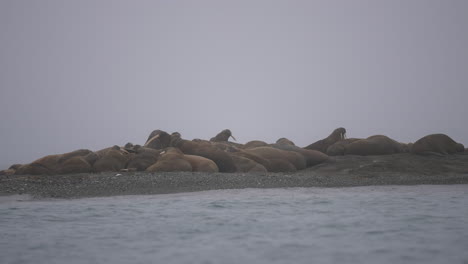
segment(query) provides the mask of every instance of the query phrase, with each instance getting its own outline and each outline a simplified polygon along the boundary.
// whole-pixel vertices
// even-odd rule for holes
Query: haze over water
[[[312,263],[468,263],[468,223],[468,185],[433,186],[389,186],[383,187],[260,189],[230,190],[148,196],[128,196],[69,200],[15,201],[19,198],[3,197],[0,203],[0,253],[0,263]]]
[[[234,1],[202,0],[198,1],[96,0],[67,1],[59,0],[0,1],[0,119],[2,123],[0,141],[0,170],[14,163],[27,163],[45,155],[63,153],[82,148],[96,150],[129,142],[142,145],[153,129],[179,132],[187,139],[199,138],[208,139],[223,129],[230,128],[241,143],[256,139],[272,142],[286,136],[302,147],[325,137],[336,127],[346,127],[349,137],[366,137],[381,133],[407,144],[431,133],[446,133],[458,142],[468,145],[467,129],[468,67],[468,1],[458,0],[313,0],[238,0]]]

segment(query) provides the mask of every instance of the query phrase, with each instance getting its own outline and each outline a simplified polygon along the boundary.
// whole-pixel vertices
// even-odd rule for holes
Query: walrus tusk
[[[237,141],[235,137],[232,135],[229,136],[232,137],[234,141]]]
[[[158,138],[159,138],[160,134],[157,135],[148,140],[144,145],[145,147],[149,145],[150,143]]]
[[[124,148],[120,147],[120,151],[125,152],[123,153],[129,154],[129,152]]]

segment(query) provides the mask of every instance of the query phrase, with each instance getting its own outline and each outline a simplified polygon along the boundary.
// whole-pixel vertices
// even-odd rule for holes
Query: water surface
[[[147,196],[126,196],[69,200],[33,200],[20,196],[0,198],[0,263],[468,263],[468,185],[427,186],[402,186],[335,188],[245,189]]]

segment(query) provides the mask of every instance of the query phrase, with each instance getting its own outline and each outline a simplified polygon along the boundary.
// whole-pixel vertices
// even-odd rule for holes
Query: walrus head
[[[337,141],[346,139],[346,129],[342,127],[335,129],[329,137],[335,139]]]
[[[171,138],[169,134],[167,132],[160,130],[154,130],[150,135],[144,146],[147,147],[155,149],[162,149],[168,147],[170,143]]]
[[[178,147],[182,141],[181,134],[178,132],[173,132],[170,136],[170,146],[173,147]]]
[[[231,131],[228,129],[224,129],[214,137],[210,139],[210,141],[219,142],[224,141],[228,141],[230,137],[235,141],[237,141],[235,137],[233,136]]]

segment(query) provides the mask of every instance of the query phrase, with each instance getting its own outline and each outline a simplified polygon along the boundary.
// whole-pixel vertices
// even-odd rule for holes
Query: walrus
[[[295,146],[294,142],[292,142],[292,141],[288,139],[283,137],[283,138],[278,139],[276,142],[276,144],[285,145],[290,145]]]
[[[144,171],[150,166],[156,163],[160,155],[161,150],[152,149],[154,148],[143,147],[139,146],[139,147],[134,146],[133,148],[134,152],[130,157],[128,162],[127,165],[127,169],[132,170],[140,171]]]
[[[272,144],[271,147],[287,151],[291,151],[296,152],[300,154],[305,158],[307,167],[313,166],[324,162],[328,160],[329,156],[319,151],[301,148],[294,145],[286,144],[280,144],[276,143],[278,144]]]
[[[57,169],[58,174],[79,173],[88,173],[92,171],[92,165],[87,161],[86,157],[80,156],[75,156],[66,160],[59,166],[58,171]]]
[[[205,141],[197,142],[182,139],[180,133],[175,132],[171,134],[171,139],[170,146],[180,149],[184,154],[201,156],[209,159],[215,162],[218,167],[220,172],[236,172],[236,167],[231,157],[228,153],[221,150],[214,146],[209,142],[203,142]]]
[[[341,127],[336,129],[326,138],[321,140],[320,140],[305,147],[303,148],[306,149],[316,150],[326,154],[327,152],[328,147],[332,145],[337,142],[346,138],[346,129]]]
[[[147,147],[160,150],[169,147],[170,142],[171,138],[169,134],[167,132],[160,130],[154,130],[149,136],[147,140],[144,145],[144,147]]]
[[[326,153],[330,156],[334,156],[345,155],[346,149],[347,146],[352,143],[359,140],[363,140],[359,138],[346,138],[348,139],[341,140],[335,143],[328,147]]]
[[[215,162],[207,158],[196,155],[185,155],[182,157],[186,160],[191,164],[193,173],[194,172],[219,172],[219,168],[217,166]]]
[[[94,162],[93,167],[93,171],[96,172],[119,171],[126,168],[127,163],[131,157],[128,152],[116,145],[115,146],[97,151],[96,152],[98,159]]]
[[[3,175],[7,176],[14,175],[16,171],[16,169],[12,169],[11,168],[4,170],[0,170],[0,176],[5,176]]]
[[[245,144],[244,145],[244,149],[254,148],[259,147],[268,146],[268,143],[267,143],[263,141],[257,140],[252,140],[254,141],[250,141]]]
[[[273,165],[273,161],[280,162],[286,161],[290,163],[294,166],[296,170],[301,170],[307,168],[307,162],[304,156],[299,153],[292,151],[279,149],[272,147],[258,147],[255,148],[244,150],[244,152],[251,153],[259,156],[270,161]]]
[[[455,142],[452,138],[444,134],[432,134],[423,137],[415,142],[413,144],[411,148],[411,153],[416,154],[427,154],[444,155],[451,154],[460,153],[465,151],[463,144]]]
[[[364,156],[369,155],[387,155],[392,154],[401,153],[405,152],[404,148],[402,144],[386,136],[382,135],[375,135],[369,137],[365,139],[357,140],[345,146],[345,155],[360,155]]]
[[[90,172],[89,168],[95,160],[94,156],[94,152],[85,149],[78,150],[62,154],[47,155],[28,164],[21,165],[16,169],[15,174],[22,175],[22,174],[39,175],[49,175],[71,173]]]
[[[248,158],[242,156],[236,155],[232,155],[232,157],[236,166],[237,170],[237,172],[248,173],[254,173],[252,172],[259,173],[263,173],[267,172],[267,169],[262,165]]]
[[[169,147],[160,153],[160,157],[158,158],[157,162],[146,169],[147,172],[169,172],[184,171],[191,172],[192,168],[191,163],[184,159],[184,155],[178,148]]]
[[[235,137],[234,137],[229,129],[224,129],[214,137],[211,138],[210,141],[215,142],[227,142],[231,136],[232,139],[233,138],[234,141],[237,141]]]
[[[8,168],[8,169],[0,171],[0,175],[14,175],[18,169],[19,168],[24,165],[22,164],[14,164],[12,165]]]
[[[242,157],[253,161],[258,164],[262,166],[269,172],[293,172],[297,171],[295,165],[283,157],[280,158],[276,157],[271,157],[268,155],[262,155],[265,153],[256,153],[256,151],[251,151],[256,148],[251,149],[247,149],[236,152],[230,153],[234,160],[236,160],[236,164],[239,172],[244,172],[246,164],[241,164],[248,162],[242,159],[238,159],[237,157]],[[262,171],[261,167],[254,170],[260,172]],[[252,172],[249,168],[249,172]]]

